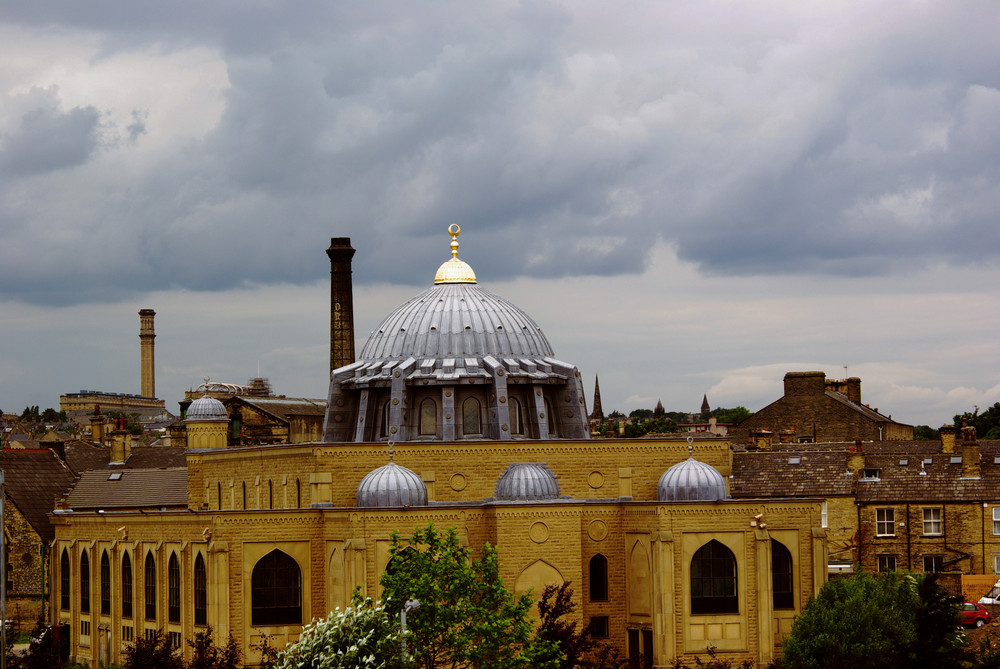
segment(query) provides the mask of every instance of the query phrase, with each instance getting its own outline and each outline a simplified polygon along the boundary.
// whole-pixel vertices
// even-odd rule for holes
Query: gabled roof
[[[856,494],[857,501],[863,503],[875,503],[975,501],[991,501],[1000,499],[1000,465],[994,463],[992,457],[982,459],[980,464],[981,478],[963,478],[963,466],[960,448],[956,454],[937,454],[924,457],[901,458],[897,455],[865,456],[865,469],[878,471],[878,477],[858,479]]]
[[[67,499],[68,507],[73,510],[88,511],[109,509],[172,508],[187,508],[187,468],[167,468],[163,469],[136,469],[100,470],[83,472]]]
[[[901,424],[867,406],[850,401],[845,395],[839,392],[829,390],[824,392],[827,397],[859,413],[866,418],[874,422],[883,422]]]
[[[14,504],[39,536],[46,541],[54,540],[54,531],[47,514],[54,508],[56,498],[63,496],[73,483],[73,474],[51,449],[25,450],[6,450],[0,451],[0,466],[4,471],[7,496]]]

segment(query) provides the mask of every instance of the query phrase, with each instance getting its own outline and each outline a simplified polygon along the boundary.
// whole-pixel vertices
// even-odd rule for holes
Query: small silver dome
[[[657,501],[717,501],[727,499],[726,484],[723,477],[716,469],[709,465],[693,459],[693,454],[688,459],[671,467],[660,477],[657,488]]]
[[[356,507],[373,508],[414,506],[426,506],[428,499],[426,486],[420,477],[410,469],[398,465],[391,461],[367,474],[358,485],[356,496]]]
[[[186,416],[186,421],[213,421],[224,420],[228,421],[229,417],[226,408],[220,401],[205,395],[193,401],[187,409]]]
[[[511,463],[505,470],[498,479],[495,489],[495,497],[499,500],[541,500],[558,498],[560,494],[559,484],[555,476],[545,463]]]

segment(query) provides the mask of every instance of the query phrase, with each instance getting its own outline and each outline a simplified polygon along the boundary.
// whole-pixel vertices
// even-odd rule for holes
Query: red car
[[[982,605],[977,603],[965,602],[962,606],[960,612],[960,620],[962,625],[969,626],[981,627],[990,622],[990,612]]]

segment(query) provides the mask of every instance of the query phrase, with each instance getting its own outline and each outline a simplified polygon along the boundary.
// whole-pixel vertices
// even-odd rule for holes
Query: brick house
[[[754,435],[763,433],[779,440],[801,443],[906,440],[913,440],[913,427],[896,421],[861,403],[861,380],[855,376],[842,380],[826,379],[824,372],[787,372],[784,377],[784,395],[728,431],[734,443],[746,444],[754,439]]]

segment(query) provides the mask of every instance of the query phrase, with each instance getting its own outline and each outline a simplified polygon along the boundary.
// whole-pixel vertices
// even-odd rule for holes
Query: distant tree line
[[[68,417],[65,411],[57,411],[52,408],[47,408],[41,412],[38,405],[25,407],[20,416],[20,420],[27,422],[37,423],[41,422],[48,423],[64,423],[69,421]]]

